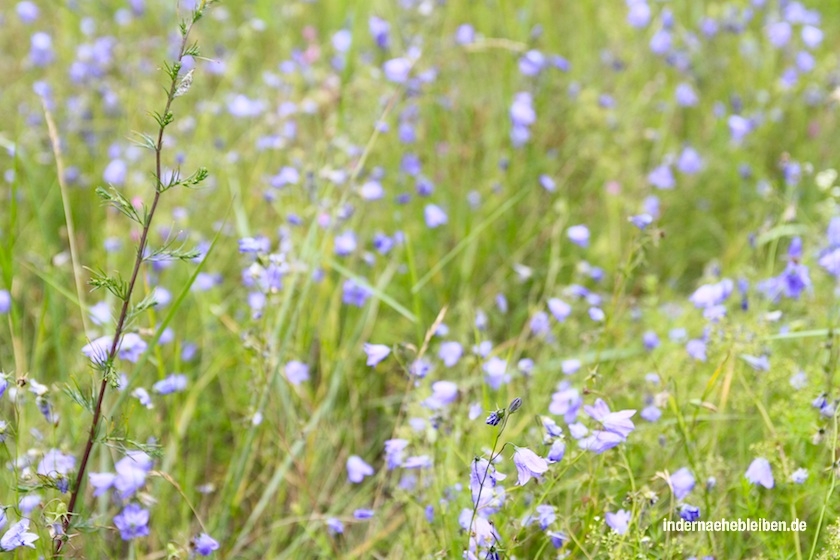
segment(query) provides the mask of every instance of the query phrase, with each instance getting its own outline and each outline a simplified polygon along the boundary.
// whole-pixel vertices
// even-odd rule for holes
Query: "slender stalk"
[[[493,468],[493,463],[504,449],[504,445],[497,453],[496,448],[507,424],[509,416],[507,409],[505,409],[505,413],[502,419],[502,424],[495,437],[488,462],[480,482],[478,493],[475,499],[469,526],[467,533],[468,541],[468,549],[469,547],[469,540],[472,536],[474,528],[474,524],[479,506],[483,489],[490,469]],[[478,461],[474,459],[472,467],[474,469]]]
[[[149,231],[162,193],[165,187],[162,183],[162,157],[163,137],[166,126],[171,122],[170,109],[177,93],[179,81],[178,70],[187,51],[187,44],[190,32],[204,5],[202,2],[202,6],[182,28],[182,39],[175,65],[173,69],[164,110],[160,115],[157,137],[154,147],[155,157],[155,194],[151,205],[145,217],[132,271],[125,294],[115,332],[105,363],[110,365],[115,359],[128,318],[130,302],[139,274],[148,240]],[[85,446],[73,485],[67,511],[62,520],[62,531],[55,539],[54,558],[59,558],[63,547],[68,540],[67,536],[72,518],[76,512],[77,503],[82,492],[84,478],[96,437],[102,413],[104,398],[109,382],[109,375],[103,375],[100,385]]]
[[[42,99],[42,105],[53,152],[56,162],[57,176],[65,217],[65,223],[77,296],[84,330],[87,335],[89,328],[87,310],[84,294],[82,278],[82,267],[80,263],[76,239],[75,228],[69,201],[68,190],[65,179],[65,169],[60,140],[53,116],[50,110],[46,99]]]

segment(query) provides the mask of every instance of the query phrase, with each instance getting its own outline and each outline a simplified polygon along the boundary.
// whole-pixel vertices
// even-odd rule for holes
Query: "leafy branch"
[[[145,146],[153,150],[155,154],[155,191],[151,206],[141,214],[126,198],[113,188],[109,190],[102,188],[96,190],[102,199],[133,221],[141,225],[142,229],[130,278],[127,282],[118,277],[112,277],[100,271],[94,271],[90,282],[94,288],[106,288],[123,302],[114,336],[105,359],[98,365],[103,374],[98,393],[92,406],[93,416],[80,464],[71,488],[71,496],[65,512],[60,517],[60,530],[55,538],[53,558],[59,558],[64,545],[68,542],[68,531],[76,513],[77,504],[82,491],[84,479],[102,415],[104,397],[108,386],[113,384],[115,377],[113,364],[125,330],[131,318],[141,310],[154,304],[154,300],[148,297],[132,308],[130,302],[143,262],[148,259],[146,252],[150,228],[162,194],[177,183],[192,187],[208,177],[206,169],[201,169],[183,181],[177,180],[177,174],[173,175],[175,182],[169,181],[166,188],[162,188],[162,154],[164,130],[175,120],[171,108],[175,98],[186,93],[193,75],[178,80],[184,56],[197,54],[198,50],[196,44],[188,45],[188,38],[193,26],[202,16],[209,1],[203,0],[193,13],[190,21],[179,23],[182,39],[178,55],[172,64],[166,63],[164,69],[169,78],[169,86],[166,92],[166,101],[163,111],[152,115],[158,126],[156,138],[140,134]],[[89,409],[88,399],[78,390],[73,397]]]

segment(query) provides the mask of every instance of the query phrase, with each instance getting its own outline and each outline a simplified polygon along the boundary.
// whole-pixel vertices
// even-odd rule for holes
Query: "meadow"
[[[838,106],[840,99],[840,3],[784,0],[528,0],[92,1],[3,0],[0,5],[0,484],[0,552],[14,558],[335,558],[840,559],[838,403],[840,225]],[[673,523],[749,520],[758,524],[693,531]]]

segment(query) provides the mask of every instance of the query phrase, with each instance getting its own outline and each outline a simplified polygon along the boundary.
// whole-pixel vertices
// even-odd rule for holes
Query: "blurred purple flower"
[[[584,248],[588,247],[590,236],[589,229],[584,225],[572,225],[567,230],[567,236],[572,243]]]
[[[691,492],[695,485],[695,479],[689,468],[683,467],[672,474],[670,480],[670,485],[677,500],[681,500],[687,496]]]
[[[332,41],[333,48],[340,53],[344,53],[348,51],[352,43],[352,33],[346,29],[341,29],[333,34]]]
[[[529,326],[531,333],[537,336],[543,336],[549,333],[550,327],[548,316],[545,312],[539,311],[533,315],[530,321]]]
[[[365,477],[374,475],[374,468],[368,464],[360,457],[356,455],[352,455],[347,459],[346,468],[348,476],[348,480],[353,483],[360,483]]]
[[[669,166],[663,164],[652,170],[648,175],[647,180],[651,185],[660,190],[673,189],[675,185],[675,180],[672,172]]]
[[[750,133],[753,127],[751,121],[739,115],[731,115],[728,119],[728,125],[732,141],[737,144],[742,142],[746,135]]]
[[[700,517],[700,509],[696,506],[688,504],[683,504],[679,510],[679,514],[682,519],[690,522],[698,520]]]
[[[365,343],[363,348],[367,356],[366,366],[375,366],[387,357],[391,351],[387,345]]]
[[[819,46],[823,39],[823,31],[816,27],[811,25],[807,25],[802,27],[801,34],[802,40],[806,47],[813,49]]]
[[[412,62],[409,58],[403,57],[387,60],[383,66],[383,70],[387,79],[392,82],[399,84],[403,84],[407,82],[412,66]]]
[[[285,366],[284,373],[288,381],[293,385],[298,386],[309,379],[309,366],[306,364],[297,360],[291,360]]]
[[[248,118],[257,117],[265,111],[266,107],[266,103],[261,100],[252,99],[242,94],[238,94],[231,99],[227,105],[227,110],[232,116],[240,118]]]
[[[621,535],[625,534],[628,530],[631,519],[631,512],[623,509],[616,512],[606,512],[605,517],[605,522],[612,530]]]
[[[112,159],[103,172],[103,179],[105,182],[115,186],[122,186],[125,182],[127,174],[127,164],[121,159]]]
[[[192,546],[196,553],[202,556],[208,556],[220,548],[220,544],[207,533],[201,533],[193,538],[191,542]]]
[[[554,192],[556,189],[556,184],[554,180],[548,175],[544,174],[539,176],[539,181],[541,185],[546,191],[550,192]]]
[[[334,517],[331,517],[326,520],[326,523],[328,530],[331,534],[343,534],[344,530],[344,524],[338,519]]]
[[[366,520],[371,518],[375,515],[375,511],[372,509],[364,508],[360,508],[353,511],[353,517],[358,520]]]
[[[549,310],[556,321],[563,323],[568,318],[571,313],[571,307],[569,304],[558,298],[550,298],[547,303]]]
[[[152,387],[153,391],[162,395],[170,394],[183,391],[186,389],[188,382],[186,375],[174,373],[155,383]]]
[[[148,525],[149,517],[149,512],[134,503],[130,503],[124,508],[121,513],[114,517],[114,523],[119,531],[122,539],[126,541],[131,540],[135,538],[149,535],[149,529]]]
[[[670,32],[664,29],[659,29],[652,37],[649,43],[649,47],[654,54],[660,55],[664,55],[671,49],[672,43],[672,36]]]
[[[641,410],[640,417],[647,421],[652,423],[658,421],[662,414],[660,409],[654,405],[650,405]]]
[[[678,158],[677,168],[681,173],[688,174],[695,174],[699,172],[703,169],[703,160],[697,151],[690,147],[685,147]]]
[[[75,464],[76,460],[74,456],[65,454],[57,449],[51,449],[45,453],[36,471],[40,475],[55,478],[61,475],[65,475],[75,468]]]
[[[768,25],[765,30],[768,39],[773,46],[780,48],[789,42],[792,35],[792,28],[790,23],[786,21],[779,21]]]
[[[26,0],[17,3],[16,10],[17,15],[21,22],[26,24],[30,24],[37,20],[39,15],[39,9],[37,5],[30,1]]]
[[[424,401],[424,404],[431,409],[435,410],[440,409],[452,403],[457,399],[458,393],[458,387],[456,383],[449,381],[437,381],[432,384],[432,395]]]
[[[547,456],[547,460],[552,463],[560,462],[563,458],[565,454],[566,447],[564,439],[556,439],[552,444],[550,448],[549,452]]]
[[[462,45],[467,45],[473,43],[475,40],[475,31],[472,25],[468,24],[462,24],[457,28],[455,36],[455,40],[457,44]]]
[[[651,10],[646,0],[628,0],[627,3],[628,10],[627,21],[630,26],[637,28],[643,28],[647,26],[651,17]]]
[[[369,31],[372,37],[379,48],[384,50],[389,48],[390,40],[390,26],[389,22],[376,16],[371,16],[368,21]]]
[[[558,384],[557,389],[552,395],[552,400],[548,409],[551,414],[562,416],[567,423],[575,422],[574,421],[582,404],[582,399],[578,390],[572,387],[568,381],[564,381]]]
[[[424,209],[424,217],[427,227],[433,229],[445,224],[448,222],[448,218],[445,212],[438,206],[434,204],[428,204]]]
[[[697,105],[699,101],[698,95],[690,84],[683,82],[675,88],[675,97],[678,105],[685,107],[692,107]]]
[[[334,250],[337,256],[346,256],[354,252],[357,247],[357,242],[355,233],[351,231],[345,231],[335,237],[334,242]]]
[[[519,71],[522,74],[529,77],[538,75],[544,68],[546,64],[545,56],[539,50],[530,50],[521,56],[518,62]]]
[[[446,367],[452,367],[458,363],[463,353],[463,348],[460,343],[452,341],[442,342],[438,354],[438,356],[443,362]]]
[[[502,384],[506,383],[510,380],[510,376],[507,372],[507,363],[506,361],[494,356],[489,359],[482,367],[485,372],[485,381],[492,389],[497,390],[501,387]]]
[[[753,484],[757,484],[769,489],[774,487],[774,480],[770,464],[768,460],[764,458],[756,458],[749,466],[744,476],[747,480]]]
[[[385,457],[387,469],[391,470],[402,465],[403,461],[403,453],[409,444],[408,440],[396,438],[397,439],[390,439],[385,441],[384,446]]]
[[[636,227],[641,230],[643,230],[653,222],[653,217],[647,213],[631,216],[628,220]]]
[[[689,340],[685,347],[688,354],[694,359],[698,361],[705,362],[707,358],[706,353],[706,344],[703,340],[699,339],[693,339]]]
[[[342,302],[346,304],[358,307],[362,307],[372,294],[368,288],[359,285],[351,279],[349,279],[344,282],[343,287]]]
[[[50,35],[44,32],[36,32],[31,36],[29,58],[31,63],[36,66],[41,67],[49,65],[54,59],[54,54],[52,46],[52,39]]]

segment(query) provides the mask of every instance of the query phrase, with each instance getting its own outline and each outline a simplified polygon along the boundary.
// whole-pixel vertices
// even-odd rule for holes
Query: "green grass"
[[[558,382],[569,379],[589,405],[600,396],[615,410],[642,409],[654,394],[664,413],[656,424],[639,419],[627,442],[601,455],[581,452],[565,427],[568,454],[540,481],[519,488],[509,446],[496,468],[508,475],[506,505],[493,516],[504,558],[547,558],[567,552],[573,558],[813,558],[840,554],[836,534],[837,418],[821,418],[810,402],[823,390],[836,399],[836,282],[815,263],[829,219],[836,214],[836,195],[816,185],[815,174],[835,165],[837,104],[834,100],[840,8],[820,2],[825,40],[815,52],[816,68],[789,91],[778,84],[790,57],[767,43],[760,9],[743,33],[696,39],[690,72],[682,74],[648,51],[655,24],[642,31],[627,26],[625,2],[552,2],[437,2],[429,16],[391,2],[226,2],[212,8],[194,31],[205,57],[225,60],[224,75],[208,74],[199,63],[191,91],[177,100],[164,151],[166,167],[208,167],[212,177],[198,189],[166,192],[151,232],[153,247],[162,244],[167,227],[183,232],[189,244],[213,243],[206,261],[144,270],[134,302],[157,284],[172,292],[171,303],[145,312],[134,325],[151,347],[136,364],[119,362],[130,386],[106,394],[104,420],[89,470],[110,472],[125,450],[147,445],[156,452],[154,472],[139,498],[151,511],[151,536],[126,543],[112,526],[119,506],[86,490],[68,557],[187,558],[190,538],[205,530],[221,542],[220,558],[460,558],[469,540],[457,522],[462,508],[470,508],[469,468],[497,436],[482,420],[519,395],[525,404],[510,420],[500,440],[545,454],[541,422]],[[173,3],[148,0],[145,14],[119,26],[113,17],[122,2],[43,6],[37,23],[22,25],[11,3],[0,7],[1,145],[0,288],[12,292],[12,311],[0,317],[0,371],[46,384],[60,423],[49,426],[24,387],[19,402],[3,396],[0,418],[8,423],[4,463],[56,448],[79,458],[92,416],[64,392],[70,386],[88,396],[100,380],[79,351],[87,341],[114,329],[90,324],[86,307],[114,297],[76,284],[74,266],[130,274],[137,228],[97,201],[110,146],[117,144],[130,163],[124,196],[151,200],[153,154],[129,146],[133,131],[152,132],[150,114],[164,103],[162,66],[178,28]],[[688,466],[698,483],[686,501],[701,508],[702,520],[745,517],[808,522],[805,533],[665,533],[661,520],[679,518],[665,478]],[[266,235],[276,249],[280,227],[288,228],[283,288],[269,296],[261,318],[252,318],[241,276],[251,260],[237,251],[239,237]],[[707,362],[694,362],[667,334],[680,326],[697,339],[709,324],[686,297],[716,276],[750,280],[749,310],[740,311],[737,289],[727,302],[728,316],[711,327]],[[32,516],[41,555],[52,550],[45,521],[68,498],[19,467],[0,476],[0,502],[17,521],[16,503],[33,486],[43,500]],[[801,235],[814,288],[797,300],[769,301],[756,293],[755,284],[784,270],[790,238]],[[551,340],[531,335],[530,318],[575,282],[600,293],[606,322],[591,321],[583,301],[562,325],[551,319]],[[82,85],[67,79],[86,17],[96,23],[94,36],[115,36],[114,59],[102,76]],[[678,173],[674,191],[654,191],[646,174],[686,144],[702,153],[705,169],[694,177]],[[413,75],[434,68],[437,77],[415,92],[384,80],[380,65],[423,40]],[[431,456],[434,468],[418,470],[415,490],[400,488],[404,469],[385,470],[383,444],[395,436],[411,440],[409,455]],[[39,79],[50,83],[65,165],[80,173],[62,194],[41,102],[32,90]],[[509,104],[519,91],[531,91],[537,117],[529,143],[515,150],[510,143]],[[765,121],[737,147],[713,107],[720,101],[730,115],[733,97]],[[671,3],[678,34],[697,30],[702,16],[723,17],[731,3]],[[458,383],[460,398],[418,432],[408,420],[431,415],[422,403],[440,379]],[[509,366],[512,382],[492,391],[472,347],[485,339]],[[536,79],[520,75],[516,59],[530,47],[569,59],[570,72],[547,69]],[[555,529],[569,536],[564,549],[555,552],[542,530],[520,523],[540,502],[557,506]],[[150,411],[129,394],[174,372],[188,375],[187,391],[155,399]],[[305,71],[284,75],[278,65],[306,46],[305,25],[316,33],[321,58]],[[435,192],[425,201],[398,167],[406,151],[418,155]],[[57,60],[43,69],[26,62],[31,32],[50,32]],[[770,460],[777,485],[771,491],[751,486],[742,475],[756,456]],[[660,197],[662,217],[642,233],[627,222],[651,193]],[[266,102],[267,112],[250,120],[230,116],[226,104],[239,93]],[[330,68],[332,32],[352,29],[354,40],[343,70]],[[378,50],[367,32],[371,13],[391,22],[391,51]],[[363,201],[356,192],[377,165],[385,170],[383,200]],[[369,288],[372,296],[361,309],[342,304],[342,285],[349,278]],[[354,453],[378,471],[360,485],[348,484],[345,462]],[[396,139],[400,116],[410,106],[416,113],[417,142],[407,147]],[[443,339],[462,342],[465,356],[450,370],[436,356]],[[605,511],[632,510],[631,530],[620,536],[604,526]],[[672,91],[682,81],[690,81],[701,98],[697,108],[676,107]],[[347,258],[334,255],[334,236],[347,229],[356,232],[360,248]],[[301,171],[300,184],[272,190],[267,179],[288,164]],[[393,353],[376,368],[365,366],[364,342],[387,344]],[[372,235],[399,231],[405,236],[388,255],[374,254]],[[258,149],[259,138],[280,134],[292,119],[298,132],[278,149]],[[291,386],[283,372],[290,359],[309,364],[310,381]],[[428,230],[422,218],[427,201],[446,209],[448,224]],[[593,234],[588,250],[568,242],[566,228],[586,223]],[[483,37],[467,48],[453,44],[455,29],[471,22]],[[804,165],[800,184],[786,185],[779,162],[790,159]],[[409,366],[423,356],[434,365],[428,379],[410,380]],[[222,275],[222,283],[205,292],[192,289],[200,272]],[[770,371],[754,371],[740,357],[770,355]],[[641,347],[644,331],[656,330],[663,344],[651,353]],[[311,109],[285,119],[276,110],[286,101]],[[806,388],[793,391],[788,379],[802,369],[810,379]],[[526,357],[536,362],[532,377],[518,374],[515,363]],[[560,367],[569,358],[581,359],[581,370],[567,378]],[[327,533],[329,516],[346,522],[343,536]],[[355,521],[353,510],[376,506],[373,520]],[[787,481],[799,466],[810,472],[802,486]],[[600,284],[589,279],[585,263],[605,270]],[[196,360],[182,360],[181,351],[192,342],[199,348]],[[109,237],[122,240],[121,250],[107,253],[102,246]],[[539,186],[541,173],[557,181],[554,194]],[[819,104],[802,101],[810,87],[821,93]],[[605,92],[617,101],[613,110],[598,105]],[[72,257],[66,217],[76,226]],[[624,65],[618,72],[603,62],[607,54]],[[503,314],[494,303],[504,293],[510,309]],[[173,341],[153,345],[168,325]],[[105,107],[104,91],[119,99],[116,108]],[[488,317],[485,331],[475,325],[479,309]],[[393,201],[402,191],[414,195],[405,206]],[[658,388],[644,380],[650,371],[662,377]],[[473,403],[482,405],[482,416],[467,419]],[[344,185],[328,180],[334,171],[345,172]],[[449,328],[447,336],[433,336],[440,321]],[[300,217],[301,226],[287,226],[290,212]]]

